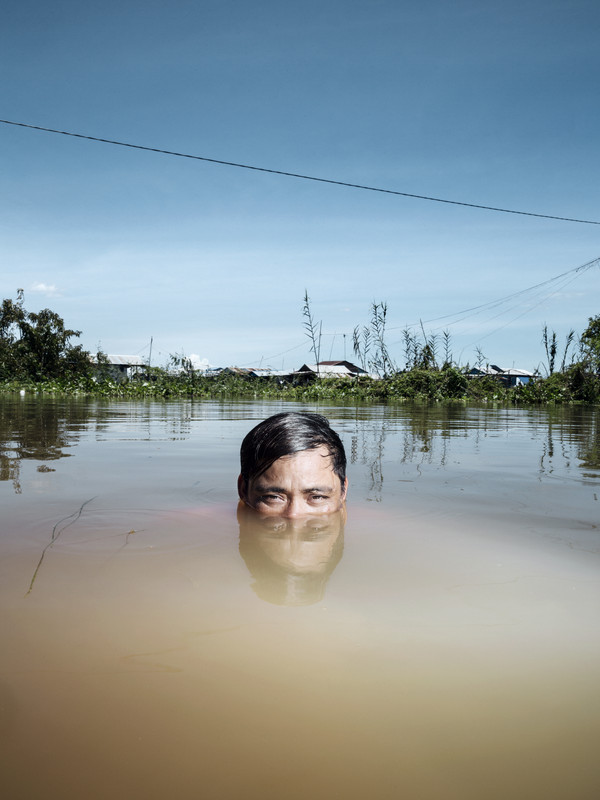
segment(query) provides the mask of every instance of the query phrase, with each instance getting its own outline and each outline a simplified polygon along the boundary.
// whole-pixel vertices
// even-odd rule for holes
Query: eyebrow
[[[287,489],[278,486],[261,484],[259,482],[254,488],[257,493],[276,493],[285,494]],[[322,486],[318,487],[313,487],[302,490],[302,494],[323,493],[332,493],[334,489],[330,486]]]

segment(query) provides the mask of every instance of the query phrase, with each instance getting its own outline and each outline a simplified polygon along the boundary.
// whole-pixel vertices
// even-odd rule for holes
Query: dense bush
[[[456,368],[437,371],[417,369],[397,374],[387,379],[316,379],[310,383],[292,384],[277,379],[255,378],[227,374],[215,377],[193,374],[175,376],[161,369],[153,369],[143,380],[135,379],[120,383],[108,378],[98,380],[88,374],[72,375],[66,373],[59,377],[41,381],[36,378],[6,380],[0,383],[0,392],[14,392],[24,389],[27,393],[82,395],[131,399],[142,398],[174,399],[183,398],[278,398],[299,401],[383,402],[464,400],[510,404],[571,403],[600,403],[600,378],[584,369],[581,364],[575,364],[564,373],[557,373],[515,388],[507,388],[493,376],[468,378]]]

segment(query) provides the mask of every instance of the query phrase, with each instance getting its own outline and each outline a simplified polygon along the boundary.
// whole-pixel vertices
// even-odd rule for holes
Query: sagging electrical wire
[[[30,124],[21,122],[0,119],[0,123],[25,128],[108,144],[167,155],[249,170],[344,187],[387,194],[409,198],[509,214],[591,225],[600,225],[600,221],[589,220],[510,209],[411,193],[320,177],[218,159],[125,142]]]

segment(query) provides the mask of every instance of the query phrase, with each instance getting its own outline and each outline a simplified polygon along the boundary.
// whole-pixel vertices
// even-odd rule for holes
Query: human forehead
[[[333,468],[333,460],[331,454],[326,446],[322,445],[318,447],[283,456],[272,463],[268,469],[255,479],[253,484],[269,484],[275,476],[285,477],[289,479],[300,478],[309,478],[314,475],[319,474],[327,477],[330,482],[337,477]]]

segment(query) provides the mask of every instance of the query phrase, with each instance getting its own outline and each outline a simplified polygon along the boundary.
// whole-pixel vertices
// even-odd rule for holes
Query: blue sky
[[[0,118],[180,152],[430,196],[552,215],[600,221],[599,4],[593,0],[502,2],[384,1],[220,2],[38,2],[12,0],[4,5],[0,36]],[[403,364],[402,329],[423,320],[427,334],[450,330],[455,358],[473,363],[478,345],[490,363],[534,369],[543,358],[541,331],[544,322],[563,339],[570,327],[581,333],[589,316],[599,313],[599,267],[471,316],[426,322],[521,291],[600,256],[600,227],[499,213],[310,182],[0,125],[3,190],[0,200],[0,296],[13,297],[22,286],[28,310],[50,307],[82,333],[81,342],[92,351],[147,354],[153,336],[153,363],[164,363],[174,351],[206,358],[212,365],[257,365],[290,368],[312,359],[303,329],[302,298],[307,288],[316,320],[322,320],[322,358],[342,358],[352,358],[351,330],[368,322],[371,302],[387,301],[391,353]]]

